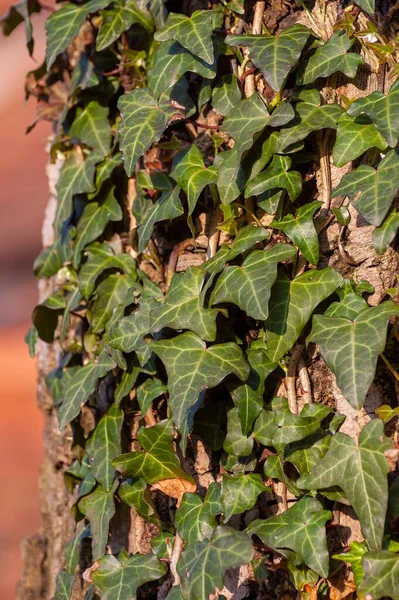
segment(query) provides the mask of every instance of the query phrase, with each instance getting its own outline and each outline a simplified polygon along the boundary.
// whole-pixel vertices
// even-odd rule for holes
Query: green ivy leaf
[[[65,571],[61,571],[57,574],[56,583],[56,587],[55,594],[52,600],[70,600],[72,596],[73,589],[75,582],[75,575],[68,573]]]
[[[320,489],[339,486],[348,498],[359,520],[363,534],[372,550],[378,550],[381,546],[384,528],[388,497],[387,475],[389,471],[389,465],[384,453],[391,446],[391,442],[385,437],[383,423],[379,420],[371,420],[360,433],[358,447],[348,435],[338,432],[333,436],[329,449],[323,458],[314,468],[311,473],[300,478],[297,482],[297,486],[301,489]]]
[[[252,474],[246,475],[242,473],[233,476],[226,474],[223,475],[221,490],[221,499],[224,515],[224,522],[228,522],[231,517],[236,514],[240,514],[252,508],[255,504],[260,493],[267,491],[271,491],[263,482],[260,474]]]
[[[364,98],[360,98],[351,104],[348,109],[348,114],[354,117],[364,113],[370,118],[379,132],[386,140],[390,147],[394,148],[397,145],[399,137],[399,82],[396,81],[386,96],[382,92],[376,91]]]
[[[206,273],[205,268],[195,267],[189,267],[184,273],[180,274],[174,273],[172,280],[171,285],[165,297],[164,302],[151,312],[151,332],[157,332],[166,327],[177,330],[188,329],[197,334],[202,340],[209,341],[215,340],[216,334],[216,317],[219,311],[215,309],[206,309],[202,307],[200,295]]]
[[[381,225],[373,230],[372,236],[374,248],[379,255],[384,254],[394,239],[397,233],[399,226],[399,214],[395,208],[390,211],[390,212]]]
[[[383,405],[376,409],[376,413],[381,420],[385,423],[389,422],[392,419],[396,416],[399,416],[399,407],[397,407],[393,408],[388,405],[383,404],[385,405]]]
[[[271,290],[277,276],[277,263],[292,258],[295,254],[295,250],[287,244],[277,244],[267,252],[260,250],[253,251],[244,261],[241,266],[227,266],[218,278],[209,300],[211,305],[219,304],[225,302],[230,302],[235,304],[255,320],[265,320],[268,316],[268,306]]]
[[[153,484],[165,480],[176,480],[176,486],[181,487],[185,491],[195,491],[194,479],[181,468],[173,447],[173,440],[174,436],[173,425],[170,420],[164,420],[151,427],[145,428],[141,427],[137,435],[140,446],[143,448],[144,452],[131,452],[120,456],[113,460],[113,466],[125,476],[137,478],[142,478],[149,484]]]
[[[187,332],[170,339],[150,342],[150,347],[157,354],[164,364],[168,375],[168,387],[170,398],[168,403],[173,415],[173,419],[176,425],[181,432],[183,443],[192,426],[192,421],[200,392],[206,389],[211,389],[220,383],[228,374],[232,373],[242,380],[248,379],[249,367],[244,358],[241,349],[234,343],[217,344],[207,348],[205,343],[198,336],[191,332]]]
[[[338,119],[338,124],[335,144],[333,150],[333,155],[334,163],[337,167],[341,167],[349,162],[354,160],[371,148],[376,147],[381,150],[385,150],[387,146],[387,142],[385,140],[373,124],[370,118],[366,115],[362,114],[356,117],[352,117],[345,113]]]
[[[267,191],[273,193],[280,189],[285,189],[293,202],[296,199],[302,190],[302,175],[297,171],[288,171],[293,161],[287,156],[274,155],[271,163],[266,170],[255,177],[249,182],[245,190],[245,198],[255,195],[260,195]]]
[[[293,67],[297,65],[301,53],[312,31],[300,24],[296,24],[282,31],[279,35],[262,34],[260,35],[228,35],[225,40],[227,44],[236,47],[241,45],[249,47],[251,59],[255,66],[260,69],[267,83],[276,91],[280,91]]]
[[[198,542],[188,546],[183,552],[176,567],[181,580],[181,589],[184,600],[193,600],[207,598],[215,592],[215,588],[223,589],[224,572],[228,569],[249,563],[253,555],[252,543],[246,534],[224,526],[218,526],[211,539]]]
[[[163,28],[155,33],[154,37],[158,41],[163,42],[171,40],[176,41],[183,47],[194,55],[202,59],[205,63],[212,64],[214,61],[214,50],[212,38],[213,29],[221,26],[223,17],[222,12],[211,10],[197,10],[189,17],[182,14],[174,13],[170,13],[166,22]]]
[[[91,202],[86,205],[78,222],[76,230],[76,237],[74,242],[73,261],[73,266],[77,269],[79,265],[81,252],[89,243],[97,239],[103,232],[105,228],[110,221],[116,222],[122,220],[122,211],[114,195],[115,187],[111,188],[105,201],[101,205],[97,202]]]
[[[290,146],[303,140],[312,132],[327,128],[336,129],[338,120],[343,113],[343,108],[335,104],[327,104],[322,106],[320,93],[316,90],[304,90],[299,95],[299,101],[295,108],[295,116],[288,126],[282,129],[278,139],[279,151],[281,152]]]
[[[33,309],[31,317],[33,325],[35,328],[38,336],[44,341],[48,343],[53,343],[55,331],[58,324],[58,317],[63,312],[66,307],[66,302],[63,290],[59,289],[49,296],[40,304]]]
[[[109,276],[100,283],[96,289],[95,299],[92,308],[91,333],[101,333],[104,329],[114,310],[125,303],[129,289],[134,286],[134,282],[129,275],[117,273]]]
[[[315,404],[311,406],[306,404],[299,415],[293,413],[288,409],[288,400],[280,398],[275,398],[272,402],[272,409],[274,412],[274,422],[278,427],[274,433],[272,441],[277,450],[288,444],[302,440],[319,430],[321,420],[331,413],[331,408],[324,406]],[[317,410],[316,414],[312,412]]]
[[[158,141],[162,134],[171,122],[184,118],[182,111],[167,101],[158,101],[152,91],[147,88],[138,88],[120,97],[118,103],[118,108],[122,118],[118,127],[120,138],[120,147],[123,153],[126,174],[130,177],[138,160],[150,147],[154,142]]]
[[[145,9],[139,9],[134,0],[127,0],[126,3],[120,2],[113,2],[113,8],[102,12],[102,22],[96,38],[96,49],[98,53],[106,48],[119,38],[122,33],[130,28],[135,23],[141,25],[146,31],[152,32],[153,24],[150,13]]]
[[[137,387],[136,391],[138,404],[139,404],[141,413],[144,416],[151,405],[152,401],[167,391],[167,387],[157,378],[148,378],[144,383]]]
[[[266,379],[276,368],[277,364],[270,361],[267,356],[266,351],[262,348],[250,347],[246,353],[246,357],[250,366],[250,374],[247,381],[243,383],[230,383],[227,386],[238,412],[243,434],[248,434],[255,420],[258,416],[263,406],[263,397]]]
[[[217,186],[220,198],[222,204],[226,205],[230,204],[239,197],[245,188],[246,180],[246,175],[241,164],[241,157],[237,147],[234,147],[233,149],[221,152],[216,155],[214,161],[214,166],[217,170]]]
[[[79,277],[79,288],[83,296],[87,299],[91,296],[95,288],[95,284],[98,277],[105,271],[109,269],[117,269],[126,273],[133,280],[137,280],[136,269],[136,261],[128,254],[123,253],[119,254],[115,254],[111,246],[106,243],[94,243],[86,248],[84,254],[86,258],[86,262],[80,266]]]
[[[154,225],[159,222],[165,220],[173,219],[183,214],[184,211],[179,197],[180,191],[180,187],[174,187],[176,188],[164,192],[160,198],[147,210],[138,229],[138,252],[140,253],[144,251],[149,240],[152,234]]]
[[[186,72],[194,72],[206,79],[213,79],[216,74],[216,62],[218,53],[215,47],[215,59],[213,63],[209,64],[198,58],[185,49],[176,41],[170,40],[160,44],[156,52],[152,69],[148,73],[148,84],[158,98],[163,92],[174,85]]]
[[[95,186],[96,192],[88,194],[88,199],[91,200],[95,197],[100,190],[103,184],[109,179],[116,168],[122,164],[122,156],[121,152],[118,152],[111,157],[106,157],[103,161],[96,165],[95,182]]]
[[[87,16],[105,7],[109,4],[109,0],[91,0],[82,5],[78,5],[71,3],[64,5],[62,8],[51,13],[46,22],[45,26],[47,34],[46,61],[48,70],[50,69],[58,55],[65,51],[69,45],[77,35]]]
[[[85,526],[82,522],[80,529],[76,535],[65,547],[65,569],[69,574],[73,575],[79,563],[80,559],[80,550],[82,541],[90,535],[90,525]]]
[[[273,221],[270,226],[283,231],[300,250],[305,258],[312,264],[316,266],[319,260],[319,246],[318,237],[314,223],[313,218],[314,213],[321,207],[322,202],[317,201],[313,201],[296,210],[295,217],[292,215],[287,215],[279,221]]]
[[[298,442],[290,444],[288,452],[285,453],[285,460],[294,465],[298,471],[300,475],[304,475],[310,472],[315,465],[323,458],[329,447],[331,439],[331,435],[320,430]]]
[[[369,222],[378,227],[383,221],[399,188],[399,183],[396,177],[396,174],[399,167],[399,150],[394,149],[389,151],[375,170],[372,166],[362,165],[353,171],[344,175],[340,184],[333,191],[333,197],[349,195],[348,196],[352,198],[359,196],[353,204],[355,207]]]
[[[264,520],[258,519],[251,523],[247,529],[248,536],[255,534],[267,545],[277,550],[286,557],[291,558],[291,553],[286,550],[288,548],[297,554],[300,562],[304,563],[322,577],[327,577],[329,570],[329,557],[327,547],[325,524],[332,516],[330,511],[323,510],[322,504],[315,499],[305,496],[282,514]]]
[[[318,48],[313,56],[309,60],[303,78],[303,84],[310,84],[320,77],[327,77],[333,73],[340,72],[352,79],[356,76],[357,69],[359,65],[363,64],[363,59],[359,54],[346,52],[352,47],[356,40],[355,38],[349,38],[345,31],[340,31],[335,31],[327,41],[327,42]]]
[[[359,586],[364,576],[364,571],[362,563],[363,556],[367,553],[367,549],[365,544],[357,541],[349,543],[350,550],[342,554],[335,554],[332,558],[346,562],[351,566],[355,580],[356,586]]]
[[[231,408],[227,413],[227,433],[223,445],[224,450],[230,455],[240,458],[251,455],[253,448],[253,437],[243,434],[240,419],[237,408]]]
[[[314,315],[312,330],[307,340],[320,344],[321,353],[328,366],[336,375],[337,383],[345,397],[356,410],[360,410],[363,404],[369,388],[374,378],[378,356],[385,348],[388,321],[392,315],[399,315],[399,308],[391,301],[387,301],[378,306],[365,308],[355,318],[351,319],[321,315]]]
[[[98,566],[92,573],[92,579],[97,588],[99,589],[102,600],[114,600],[116,597],[119,600],[136,600],[136,596],[137,588],[147,582],[156,580],[166,574],[166,568],[158,559],[154,554],[141,555],[137,554],[129,558],[124,551],[118,558],[111,555],[105,556],[98,561]]]
[[[105,554],[105,549],[108,542],[109,523],[115,513],[114,492],[119,483],[116,481],[111,489],[107,490],[99,486],[92,493],[81,498],[78,505],[80,511],[86,516],[90,523],[92,539],[92,551],[93,561],[101,557]]]
[[[300,496],[301,494],[293,480],[289,478],[286,474],[284,470],[284,464],[282,458],[279,456],[272,455],[267,457],[264,466],[264,472],[267,477],[275,479],[278,481],[283,483],[287,488],[289,492],[295,496]]]
[[[105,376],[116,364],[112,358],[103,351],[98,358],[97,362],[91,362],[77,370],[77,371],[70,379],[66,381],[65,386],[62,392],[62,403],[57,408],[57,414],[60,431],[79,414],[81,405],[85,403],[89,397],[95,390],[97,380]]]
[[[96,156],[91,156],[84,161],[78,159],[76,153],[71,153],[63,165],[61,171],[59,179],[56,185],[57,195],[57,207],[56,214],[53,226],[55,231],[56,236],[59,236],[63,223],[71,216],[73,206],[72,202],[74,194],[82,193],[86,193],[94,191],[94,184],[93,184],[95,169],[95,164],[97,160]]]
[[[375,10],[375,0],[356,0],[356,2],[355,2],[361,9],[370,14],[374,14]]]
[[[320,271],[312,270],[308,271],[291,281],[281,271],[278,275],[276,282],[273,287],[269,307],[269,317],[266,325],[267,333],[266,337],[267,343],[267,352],[270,359],[276,363],[293,346],[317,305],[331,295],[342,282],[342,277],[335,271],[329,267]]]
[[[261,444],[265,446],[273,446],[273,437],[279,426],[275,424],[274,417],[274,412],[268,410],[262,409],[254,424],[253,437]]]
[[[214,88],[212,94],[212,105],[222,116],[226,116],[230,112],[231,112],[240,101],[242,97],[237,78],[234,74],[227,74],[222,76]]]
[[[376,599],[384,597],[388,597],[394,600],[399,600],[399,554],[385,550],[368,552],[364,555],[363,559],[364,579],[360,582],[358,590],[359,597],[363,599],[367,594]]]
[[[97,425],[91,437],[86,444],[86,449],[90,459],[92,468],[93,474],[96,479],[105,490],[109,490],[111,488],[115,472],[112,466],[112,460],[121,453],[120,442],[121,429],[123,421],[123,413],[114,403]]]
[[[123,352],[128,353],[141,348],[145,343],[143,336],[149,332],[151,320],[150,316],[151,310],[158,304],[151,298],[143,298],[141,301],[138,309],[130,315],[122,318],[115,323],[109,328],[107,340],[109,345]]]
[[[269,114],[265,101],[257,92],[248,98],[241,100],[227,116],[220,130],[224,132],[235,139],[235,149],[240,159],[244,152],[250,149],[253,144],[254,136],[260,132],[268,126],[273,127],[279,127],[285,125],[293,119],[294,114],[291,106],[287,103],[283,104],[275,109],[272,114]]]
[[[137,481],[132,482],[131,480],[125,481],[119,486],[118,494],[122,501],[136,510],[138,514],[146,520],[154,524],[162,530],[165,526],[160,519],[153,502],[148,488],[146,483],[142,478]]]
[[[205,168],[204,161],[200,149],[193,143],[188,149],[178,154],[173,161],[173,168],[170,175],[187,194],[188,208],[188,216],[192,215],[197,201],[201,193],[206,186],[216,182],[217,178],[217,172],[215,167]]]
[[[111,142],[111,128],[108,120],[109,108],[102,106],[96,101],[92,101],[83,109],[78,109],[77,115],[73,122],[69,132],[70,138],[76,138],[93,150],[91,156],[96,156],[100,161],[109,153]]]
[[[218,524],[216,516],[222,512],[222,507],[220,499],[221,488],[219,483],[211,483],[207,492],[203,503],[199,495],[190,493],[184,494],[180,505],[175,514],[175,526],[180,536],[189,547],[197,542],[210,539]]]

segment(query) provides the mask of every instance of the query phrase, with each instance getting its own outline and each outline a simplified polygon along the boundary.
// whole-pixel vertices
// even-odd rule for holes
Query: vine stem
[[[306,404],[309,404],[313,402],[310,379],[304,359],[301,356],[298,362],[298,371],[301,384],[303,392],[303,399]]]
[[[175,246],[170,256],[168,264],[165,271],[165,275],[166,287],[169,288],[173,275],[175,271],[178,259],[181,253],[190,246],[195,244],[193,238],[188,238],[179,244]]]
[[[288,400],[288,406],[291,412],[298,415],[298,409],[296,391],[296,374],[298,362],[301,356],[301,354],[304,348],[304,344],[296,344],[293,349],[291,354],[291,358],[288,367],[287,375],[286,379]]]
[[[177,564],[178,562],[184,547],[184,543],[178,532],[176,532],[174,544],[170,562],[170,568],[173,578],[173,586],[176,586],[180,584],[180,578],[177,572]]]
[[[263,16],[265,9],[265,4],[266,4],[264,0],[259,0],[255,3],[254,12],[252,27],[252,35],[258,35],[262,33],[262,26]],[[250,97],[256,90],[255,81],[255,77],[254,72],[249,75],[245,76],[244,85],[244,91],[246,97]],[[248,70],[252,70],[252,63]]]
[[[398,382],[399,380],[399,374],[394,368],[384,354],[385,353],[381,353],[380,355],[381,357],[388,369],[395,378]]]

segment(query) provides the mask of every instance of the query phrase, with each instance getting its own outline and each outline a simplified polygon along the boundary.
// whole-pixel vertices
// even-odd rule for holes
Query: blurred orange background
[[[37,300],[37,283],[32,274],[32,264],[41,247],[41,222],[48,195],[45,171],[46,157],[45,144],[51,128],[46,124],[39,124],[29,135],[25,135],[26,127],[33,121],[35,114],[35,101],[24,103],[24,74],[42,64],[44,53],[44,15],[34,15],[35,62],[29,57],[25,44],[25,33],[22,25],[7,39],[0,32],[0,71],[3,77],[0,92],[0,207],[1,221],[0,250],[0,277],[1,291],[0,316],[0,390],[2,405],[0,424],[0,447],[2,484],[0,494],[0,600],[14,600],[16,583],[21,572],[20,543],[22,537],[33,533],[40,528],[40,510],[38,492],[38,474],[42,453],[42,416],[36,404],[36,382],[35,361],[30,359],[23,337],[29,326],[30,313]],[[0,0],[0,16],[6,12],[10,4],[9,0]]]

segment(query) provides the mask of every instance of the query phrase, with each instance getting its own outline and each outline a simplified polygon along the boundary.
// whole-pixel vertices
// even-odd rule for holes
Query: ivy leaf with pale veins
[[[379,255],[384,254],[387,249],[390,245],[394,239],[397,233],[399,226],[399,214],[395,208],[390,211],[390,212],[381,225],[373,230],[372,236],[374,248]]]
[[[276,282],[273,287],[269,307],[269,316],[266,325],[267,332],[266,336],[268,357],[276,363],[293,346],[317,305],[333,293],[342,282],[342,277],[331,267],[319,271],[311,270],[290,281],[283,272],[279,272]]]
[[[364,63],[360,54],[347,52],[352,47],[356,40],[355,38],[349,38],[345,31],[341,30],[333,33],[326,43],[318,48],[307,64],[303,78],[303,84],[307,84],[311,83],[320,77],[327,77],[333,73],[340,72],[350,78],[355,78],[358,66]]]
[[[82,193],[86,193],[94,191],[94,184],[95,164],[98,159],[91,156],[84,160],[79,159],[75,153],[71,153],[63,165],[61,171],[59,179],[56,185],[57,195],[57,205],[56,214],[53,226],[57,237],[60,235],[61,228],[64,223],[70,216],[72,212],[73,206],[72,202],[74,194]]]
[[[389,471],[389,464],[383,452],[392,447],[392,442],[385,437],[383,423],[377,419],[369,422],[360,433],[358,446],[348,435],[338,432],[332,438],[329,449],[323,458],[312,470],[309,474],[300,478],[296,483],[300,489],[320,489],[338,486],[342,489],[352,506],[360,522],[362,531],[371,550],[379,550],[381,546],[384,529],[388,498],[388,486],[387,475]]]
[[[142,478],[137,481],[128,480],[122,483],[118,490],[118,494],[122,501],[135,509],[138,514],[146,520],[154,524],[160,529],[164,529],[165,525],[160,519],[153,502],[147,484]]]
[[[304,90],[299,95],[299,101],[295,108],[295,117],[287,126],[281,130],[278,140],[279,151],[281,152],[290,146],[306,138],[312,132],[327,128],[333,129],[337,129],[337,121],[344,112],[343,108],[335,104],[327,104],[322,106],[320,93],[316,90]]]
[[[145,214],[141,223],[138,229],[138,252],[140,253],[144,251],[149,240],[152,234],[154,225],[159,222],[165,220],[173,219],[183,214],[184,211],[179,197],[180,187],[176,186],[175,188],[164,192],[154,205],[149,208]]]
[[[304,475],[310,472],[315,465],[323,458],[329,447],[331,440],[331,435],[320,430],[302,440],[290,444],[288,452],[285,452],[285,461],[294,465],[300,475]]]
[[[111,555],[105,556],[98,561],[98,565],[91,575],[93,582],[99,590],[102,600],[132,600],[136,600],[136,596],[137,588],[148,582],[153,581],[158,579],[166,574],[166,568],[158,559],[155,555],[151,554],[143,555],[137,554],[129,558],[126,552],[122,551],[117,558]]]
[[[75,118],[69,131],[69,136],[78,140],[93,149],[90,156],[96,156],[100,161],[109,153],[111,142],[111,128],[108,120],[109,108],[102,106],[96,101],[92,101],[82,110],[78,110],[76,118]]]
[[[270,118],[265,101],[257,92],[248,98],[241,100],[228,115],[221,128],[221,131],[234,138],[239,156],[252,146],[254,136],[266,127]]]
[[[276,363],[271,362],[267,356],[265,349],[254,347],[250,347],[246,353],[246,357],[249,363],[251,369],[250,374],[246,382],[234,383],[229,383],[227,386],[238,412],[243,434],[248,434],[255,420],[258,416],[263,406],[263,397],[266,379],[271,372],[277,367]]]
[[[123,420],[123,413],[114,403],[97,425],[91,437],[86,444],[86,449],[91,462],[92,471],[96,479],[102,487],[108,490],[111,488],[115,472],[112,466],[112,460],[121,453],[120,441],[120,437]]]
[[[214,341],[216,337],[216,317],[219,310],[213,309],[203,308],[201,301],[200,294],[206,273],[205,269],[200,267],[190,267],[182,274],[174,273],[170,287],[168,290],[163,303],[161,304],[151,312],[151,332],[157,332],[166,327],[177,330],[188,329],[194,332],[204,341]]]
[[[253,549],[251,541],[246,534],[225,526],[218,526],[211,539],[198,542],[187,547],[183,552],[177,564],[177,571],[181,579],[181,587],[182,595],[185,600],[195,600],[207,598],[215,592],[215,588],[223,589],[224,574],[227,569],[250,563],[253,556]]]
[[[137,280],[136,267],[136,261],[127,253],[115,254],[111,246],[106,243],[94,243],[85,249],[84,255],[86,258],[86,262],[80,266],[79,277],[79,288],[83,296],[87,299],[91,296],[95,288],[95,284],[97,279],[102,273],[108,269],[118,269],[128,274],[132,280]]]
[[[196,488],[193,478],[181,469],[178,459],[173,447],[174,434],[172,421],[164,420],[151,427],[145,428],[141,427],[137,435],[139,444],[143,448],[143,452],[131,452],[117,457],[113,462],[113,466],[126,477],[142,478],[150,485],[158,484],[156,487],[171,496],[180,498],[185,491],[193,492]],[[160,484],[168,485],[167,492]]]
[[[162,383],[160,379],[156,378],[148,378],[145,382],[136,388],[137,399],[140,409],[142,416],[144,416],[150,407],[153,400],[154,400],[167,391],[167,387]]]
[[[129,275],[117,273],[110,275],[99,284],[96,289],[96,293],[94,302],[92,306],[91,333],[100,333],[104,330],[107,323],[116,308],[124,305],[129,291],[134,286],[134,282]]]
[[[152,91],[148,88],[136,88],[131,92],[123,95],[119,98],[118,107],[122,118],[119,124],[118,129],[120,136],[120,147],[123,153],[126,174],[130,176],[139,158],[149,149],[152,144],[158,140],[171,122],[184,118],[184,114],[180,108],[175,107],[168,102],[158,101]]]
[[[58,55],[65,51],[69,45],[78,34],[80,29],[88,15],[95,12],[109,4],[109,0],[91,0],[81,5],[70,3],[51,13],[45,24],[47,35],[46,61],[48,70],[50,69]]]
[[[144,8],[139,9],[134,0],[129,0],[124,3],[120,1],[112,3],[114,8],[102,11],[102,22],[96,38],[96,49],[98,53],[116,41],[123,32],[127,30],[135,23],[140,25],[145,29],[151,33],[153,26],[152,18],[149,12]]]
[[[65,570],[70,574],[74,574],[80,560],[80,550],[82,541],[90,535],[90,525],[85,526],[84,522],[79,523],[76,528],[80,528],[76,534],[74,538],[72,538],[65,547]]]
[[[399,600],[399,554],[385,550],[367,552],[363,557],[362,565],[364,570],[364,578],[360,583],[358,589],[359,597],[363,599],[369,595],[373,598],[378,599],[384,597],[388,597],[394,600]]]
[[[399,315],[399,308],[390,300],[377,306],[364,308],[357,316],[352,319],[322,315],[314,315],[312,330],[307,340],[319,344],[322,356],[331,370],[335,373],[338,385],[346,399],[356,410],[360,410],[363,405],[367,392],[374,378],[378,356],[385,350],[388,321],[392,315]]]
[[[355,2],[361,9],[370,14],[374,14],[375,10],[375,0],[356,0]]]
[[[75,582],[75,575],[68,573],[65,571],[61,571],[57,574],[56,581],[56,585],[55,594],[52,600],[70,600],[72,596],[73,589]]]
[[[197,10],[189,17],[182,14],[174,13],[170,13],[166,22],[163,28],[155,33],[154,37],[158,41],[163,42],[171,40],[176,41],[183,47],[197,57],[209,64],[214,63],[214,50],[212,38],[213,29],[221,26],[223,18],[223,13],[211,10]]]
[[[381,92],[376,91],[365,97],[357,100],[350,105],[347,111],[349,115],[355,117],[363,113],[368,115],[381,135],[387,140],[389,146],[393,148],[397,145],[399,137],[399,83],[397,80],[386,95]]]
[[[260,493],[271,490],[263,482],[261,476],[253,473],[248,475],[241,473],[233,476],[224,473],[221,488],[221,499],[224,515],[224,522],[227,522],[233,515],[242,513],[252,508],[255,504]]]
[[[364,576],[364,571],[362,563],[363,556],[367,553],[367,548],[364,542],[358,542],[354,541],[349,544],[350,550],[342,554],[335,554],[332,558],[346,562],[350,564],[354,577],[355,582],[358,587]]]
[[[173,169],[170,175],[187,194],[188,208],[188,217],[192,214],[199,196],[206,186],[216,182],[217,178],[217,172],[215,167],[205,167],[203,158],[200,149],[194,143],[189,148],[178,154],[176,156],[173,162]]]
[[[143,336],[149,332],[151,320],[150,313],[157,304],[155,300],[151,298],[142,298],[138,309],[130,315],[124,317],[110,327],[109,326],[107,341],[109,345],[123,352],[128,353],[137,350],[145,344]]]
[[[236,47],[241,45],[249,47],[251,59],[255,66],[260,69],[267,83],[276,91],[280,91],[286,79],[294,66],[296,66],[302,51],[311,33],[310,29],[300,24],[296,24],[282,31],[279,35],[262,34],[260,35],[228,35],[225,40],[227,44]]]
[[[68,379],[62,392],[62,403],[57,407],[57,415],[59,423],[59,429],[61,430],[79,414],[81,406],[85,403],[91,394],[95,391],[97,380],[105,376],[110,370],[116,366],[115,361],[103,351],[98,358],[97,362],[91,362],[84,366],[78,369],[76,373],[69,379]]]
[[[270,251],[255,250],[244,260],[241,266],[226,266],[218,278],[210,298],[210,304],[213,305],[228,302],[235,304],[255,320],[266,320],[268,316],[268,306],[271,290],[277,276],[277,263],[292,258],[295,254],[295,249],[287,244],[276,244]]]
[[[249,435],[243,434],[240,419],[237,408],[233,407],[227,413],[227,433],[223,443],[223,448],[228,454],[239,458],[243,457],[247,457],[251,455],[253,448],[253,438]]]
[[[86,516],[90,523],[92,542],[92,548],[93,562],[104,555],[108,540],[109,526],[110,521],[115,514],[114,493],[119,483],[116,481],[111,489],[107,490],[99,485],[92,493],[81,498],[78,505],[80,511]]]
[[[230,73],[222,76],[221,78],[215,86],[212,93],[212,105],[221,115],[226,116],[240,101],[242,97],[237,78],[234,74]]]
[[[111,188],[105,201],[101,204],[95,202],[91,202],[86,205],[78,222],[76,230],[76,237],[74,241],[73,262],[73,266],[77,269],[79,265],[81,252],[87,244],[95,240],[102,234],[109,221],[116,222],[122,220],[122,211],[114,195],[114,187]]]
[[[399,167],[399,149],[393,149],[388,152],[382,160],[376,169],[368,165],[362,165],[353,171],[345,174],[337,188],[333,189],[333,197],[342,196],[348,196],[351,198],[358,198],[353,203],[356,209],[371,223],[377,227],[381,225],[386,215],[399,188],[399,181],[396,175]]]
[[[199,541],[209,540],[218,525],[216,518],[222,511],[222,507],[220,499],[221,488],[219,483],[210,483],[203,503],[199,495],[190,493],[184,493],[181,503],[175,514],[175,526],[181,538],[185,541],[186,545],[192,545]]]
[[[325,405],[312,404],[313,408],[309,410],[306,407],[311,405],[305,405],[300,414],[298,415],[291,412],[288,407],[288,401],[284,398],[277,397],[272,402],[272,409],[274,413],[274,422],[277,428],[273,435],[272,444],[279,452],[284,446],[306,438],[320,429],[320,422],[331,413],[331,409]]]
[[[325,524],[332,516],[330,511],[323,510],[322,504],[314,498],[305,496],[282,514],[264,520],[258,519],[251,523],[247,529],[248,536],[255,534],[268,546],[277,550],[289,559],[295,559],[287,549],[297,553],[300,563],[304,563],[322,577],[327,577],[329,570],[329,559],[326,536]]]
[[[245,197],[247,198],[254,195],[258,196],[267,191],[273,192],[285,188],[292,202],[296,199],[302,190],[302,175],[297,171],[288,171],[292,162],[291,158],[287,156],[274,155],[271,163],[265,171],[260,173],[249,182],[245,190]]]
[[[341,167],[349,162],[354,160],[371,148],[376,147],[380,150],[385,150],[387,146],[387,142],[376,128],[370,118],[366,114],[361,114],[356,117],[352,117],[345,112],[338,120],[336,139],[333,149],[333,155],[334,163],[337,167]]]
[[[246,380],[249,374],[249,366],[245,360],[241,350],[236,344],[230,342],[211,346],[207,348],[205,343],[198,336],[191,332],[187,332],[170,339],[150,342],[150,347],[157,354],[164,364],[168,375],[168,388],[170,396],[168,404],[173,414],[173,420],[182,434],[183,443],[192,427],[194,414],[199,396],[203,390],[212,388],[219,384],[227,375],[233,374],[242,380]]]
[[[187,72],[192,72],[196,73],[205,79],[213,79],[216,74],[216,64],[217,56],[212,64],[208,64],[184,48],[176,41],[170,40],[160,44],[156,52],[153,67],[148,73],[148,84],[153,93],[158,97],[166,90],[178,82],[183,75]],[[216,56],[219,53],[215,52]]]
[[[279,221],[273,221],[270,226],[283,231],[300,250],[305,258],[313,265],[317,266],[319,259],[319,246],[318,237],[313,219],[314,212],[321,207],[322,202],[318,201],[313,201],[296,210],[295,217],[292,215],[287,215]]]

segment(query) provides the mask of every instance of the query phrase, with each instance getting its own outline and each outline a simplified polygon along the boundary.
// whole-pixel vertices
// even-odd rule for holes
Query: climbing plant
[[[93,0],[83,3],[68,2],[52,11],[46,22],[46,61],[27,76],[27,95],[39,99],[37,120],[48,119],[55,124],[48,157],[58,171],[52,242],[35,260],[35,275],[49,281],[47,297],[34,308],[27,340],[32,355],[46,343],[57,348],[58,364],[47,377],[61,432],[69,427],[72,458],[64,477],[72,496],[76,533],[66,548],[64,565],[57,578],[55,598],[206,600],[212,598],[331,598],[399,599],[398,371],[398,256],[393,246],[399,223],[396,200],[399,183],[399,93],[396,31],[398,4],[366,0],[347,4],[333,0],[271,2],[143,0]],[[2,21],[6,36],[21,22],[26,27],[28,51],[33,52],[31,14],[48,9],[35,0],[26,0],[12,8]]]

